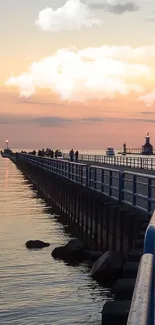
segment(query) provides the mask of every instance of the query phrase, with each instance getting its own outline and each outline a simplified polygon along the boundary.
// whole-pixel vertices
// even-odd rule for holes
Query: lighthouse
[[[126,147],[126,143],[124,141],[123,148],[123,155],[126,155],[127,151]]]
[[[145,143],[142,147],[142,154],[145,155],[153,155],[153,147],[150,143],[150,139],[149,132],[148,132],[145,139],[146,139]]]

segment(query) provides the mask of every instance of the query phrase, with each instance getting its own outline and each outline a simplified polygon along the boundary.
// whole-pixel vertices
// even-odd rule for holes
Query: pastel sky
[[[151,137],[151,143],[155,146],[155,25],[155,0],[29,0],[25,1],[17,0],[0,0],[0,19],[1,23],[0,34],[1,43],[0,56],[0,147],[4,147],[5,139],[9,139],[11,148],[37,148],[41,147],[87,149],[104,149],[111,144],[115,148],[120,148],[125,140],[128,147],[137,148],[143,144],[145,135],[149,130]]]

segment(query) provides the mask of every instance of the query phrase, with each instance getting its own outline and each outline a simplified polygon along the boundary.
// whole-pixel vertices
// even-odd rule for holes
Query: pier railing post
[[[148,213],[150,213],[152,208],[152,201],[151,203],[152,195],[152,179],[150,178],[148,178]]]
[[[90,166],[88,165],[86,165],[86,187],[89,187],[89,174]]]
[[[89,171],[88,183],[88,187],[92,188],[92,166],[90,166]]]
[[[136,201],[138,200],[136,200],[137,186],[137,176],[135,175],[133,175],[133,206],[136,206]]]
[[[119,172],[119,202],[125,201],[124,200],[124,179],[125,175],[124,177],[124,172]]]
[[[75,172],[76,174],[76,183],[78,183],[78,165],[76,164]]]
[[[96,185],[97,177],[97,168],[94,167],[93,170],[93,176],[94,174],[93,180],[94,181],[93,184],[94,182],[93,187],[95,190],[96,188],[97,183]]]
[[[104,190],[104,178],[105,172],[104,174],[104,169],[102,169],[101,174],[101,191],[103,194]]]
[[[83,185],[83,166],[81,164],[80,169],[80,184]]]
[[[151,157],[151,170],[153,170],[153,159]]]
[[[113,173],[111,170],[109,173],[109,197],[113,196],[112,195],[112,185],[113,177]]]
[[[68,164],[68,179],[70,179],[71,167],[70,161]]]
[[[144,159],[140,158],[140,166],[141,170],[143,167],[143,160]]]

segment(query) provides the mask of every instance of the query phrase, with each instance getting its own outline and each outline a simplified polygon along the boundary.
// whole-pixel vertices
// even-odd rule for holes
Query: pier
[[[102,162],[96,161],[95,163],[90,160],[79,158],[80,162],[71,162],[67,159],[54,159],[25,154],[17,153],[11,155],[10,158],[17,166],[36,186],[44,195],[47,200],[51,200],[58,205],[62,213],[67,219],[67,223],[73,223],[82,241],[87,244],[93,249],[102,251],[103,253],[109,250],[121,253],[124,257],[124,263],[120,277],[117,280],[112,290],[114,297],[114,301],[107,302],[103,307],[102,314],[102,324],[107,325],[116,323],[120,325],[154,324],[154,277],[153,268],[154,262],[155,218],[154,210],[155,208],[155,177],[154,172],[155,168],[154,160],[147,160],[146,169],[143,158],[139,161],[143,164],[131,167],[118,164],[122,161],[115,161],[115,165],[110,164],[105,160]],[[107,157],[106,158],[113,159],[118,157]],[[119,157],[125,159],[128,157]]]

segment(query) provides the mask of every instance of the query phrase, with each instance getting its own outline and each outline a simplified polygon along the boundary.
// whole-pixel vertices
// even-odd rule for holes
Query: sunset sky
[[[143,144],[146,133],[150,131],[151,143],[155,146],[155,4],[154,0],[33,0],[22,1],[18,0],[2,0],[0,4],[0,18],[1,22],[0,35],[1,39],[0,60],[0,147],[3,147],[8,137],[11,148],[37,148],[41,147],[87,149],[104,149],[109,145],[119,149],[126,140],[127,147],[136,148]]]

